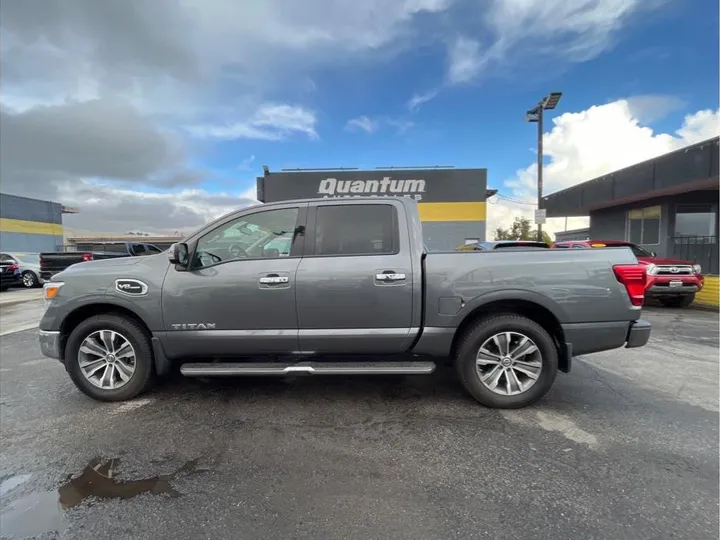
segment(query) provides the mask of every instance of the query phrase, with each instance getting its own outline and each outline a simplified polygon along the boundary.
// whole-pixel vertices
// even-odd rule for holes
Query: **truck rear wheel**
[[[551,387],[557,374],[558,362],[558,352],[554,341],[547,331],[534,321],[516,314],[499,314],[482,319],[464,335],[457,349],[455,367],[461,382],[465,388],[479,403],[492,408],[519,408],[530,405],[544,396]]]
[[[68,339],[65,355],[66,367],[75,385],[84,393],[94,399],[102,401],[121,401],[131,399],[150,389],[155,380],[154,359],[150,340],[144,328],[131,319],[116,314],[104,314],[91,317],[81,323],[73,330]]]

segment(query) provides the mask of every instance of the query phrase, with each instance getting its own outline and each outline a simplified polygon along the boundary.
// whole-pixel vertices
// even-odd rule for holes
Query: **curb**
[[[689,306],[690,309],[692,309],[700,311],[712,312],[716,312],[716,313],[720,311],[720,307],[711,305],[709,304],[698,304],[694,303]]]
[[[19,304],[32,302],[43,301],[43,298],[25,298],[21,299],[14,299],[3,302],[0,302],[0,308],[4,307],[5,306],[15,305]]]
[[[11,335],[15,333],[21,332],[33,329],[38,329],[38,323],[28,323],[28,324],[20,326],[12,330],[6,331],[0,329],[0,336],[4,337],[5,336]]]

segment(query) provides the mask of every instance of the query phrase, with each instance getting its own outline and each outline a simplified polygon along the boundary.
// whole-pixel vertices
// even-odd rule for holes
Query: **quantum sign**
[[[425,191],[426,182],[422,179],[394,179],[388,175],[380,179],[358,180],[360,179],[339,180],[335,178],[327,178],[320,181],[317,193],[321,198],[328,198],[362,196],[403,196],[412,198],[416,200],[422,200],[422,195]]]
[[[259,201],[268,202],[312,198],[328,198],[370,196],[384,197],[391,196],[402,196],[411,198],[422,203],[467,202],[482,202],[486,200],[487,174],[486,169],[460,169],[448,168],[424,169],[343,170],[282,171],[268,174],[257,179],[257,190]]]

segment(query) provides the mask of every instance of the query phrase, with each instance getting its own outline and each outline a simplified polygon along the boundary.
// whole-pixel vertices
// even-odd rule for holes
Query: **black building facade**
[[[720,138],[716,137],[580,184],[544,197],[543,204],[549,217],[590,216],[589,235],[591,239],[624,240],[635,243],[661,256],[695,261],[702,266],[705,273],[718,274],[718,215]]]

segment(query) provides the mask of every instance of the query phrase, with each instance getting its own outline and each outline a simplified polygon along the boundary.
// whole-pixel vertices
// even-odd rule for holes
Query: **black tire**
[[[530,405],[542,398],[550,389],[556,377],[558,368],[558,351],[553,338],[537,323],[523,316],[509,313],[489,316],[477,322],[473,327],[468,329],[459,343],[455,360],[455,369],[464,388],[482,405],[493,408],[515,409]],[[476,354],[485,341],[500,332],[518,332],[533,340],[538,349],[542,366],[538,377],[534,384],[524,392],[513,395],[502,395],[494,392],[482,383],[476,369]]]
[[[691,295],[676,296],[678,297],[661,298],[659,299],[661,304],[665,307],[676,308],[680,308],[689,307],[693,302],[695,298],[695,294],[689,294]]]
[[[91,317],[82,322],[73,330],[68,339],[65,354],[65,366],[74,384],[86,395],[96,400],[111,402],[128,400],[134,398],[147,391],[154,385],[156,377],[153,352],[150,339],[145,329],[133,320],[120,315],[112,314],[104,314]],[[78,356],[80,347],[85,339],[94,332],[105,329],[117,332],[130,342],[135,351],[135,370],[129,381],[119,388],[111,390],[98,388],[85,378],[81,371]]]
[[[9,286],[2,286],[4,287],[0,287],[0,292],[5,292],[9,290]]]
[[[39,280],[36,274],[31,271],[27,270],[22,273],[22,283],[25,288],[35,288],[39,286]]]

